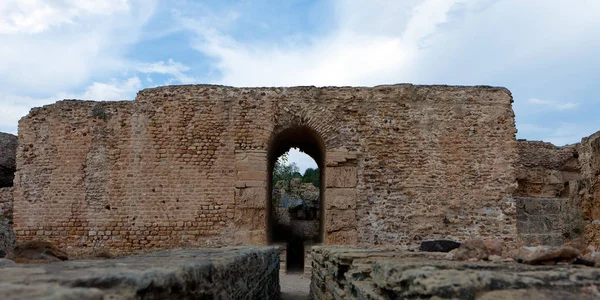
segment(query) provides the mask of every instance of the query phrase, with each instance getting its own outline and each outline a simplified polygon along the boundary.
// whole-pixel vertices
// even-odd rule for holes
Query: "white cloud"
[[[338,11],[347,15],[340,16],[338,28],[328,35],[312,38],[309,44],[299,45],[295,43],[287,44],[270,44],[262,43],[248,44],[241,43],[209,26],[205,26],[191,18],[181,17],[182,25],[195,33],[201,38],[192,45],[198,50],[216,59],[214,66],[223,75],[218,81],[223,84],[249,86],[275,85],[370,85],[395,82],[409,79],[410,68],[418,53],[418,49],[423,39],[435,33],[437,27],[448,20],[447,14],[452,7],[461,1],[426,0],[417,6],[415,0],[408,4],[396,5],[381,1],[370,4],[361,1],[363,7],[356,2],[352,3],[356,10],[349,12],[341,2],[336,2]],[[365,31],[363,25],[372,28],[394,27],[392,23],[405,28],[403,32],[380,31]],[[381,3],[387,3],[395,8],[390,10],[378,8],[380,15],[361,16],[362,9],[372,12]],[[400,9],[412,8],[412,14],[407,16],[405,24],[396,23],[398,18],[396,14]]]
[[[561,122],[551,123],[547,125],[534,124],[530,123],[519,124],[518,127],[520,133],[528,136],[535,136],[534,140],[540,140],[551,143],[558,146],[577,143],[581,141],[581,138],[592,134],[600,129],[600,120],[594,120],[589,122]]]
[[[296,148],[291,148],[288,153],[288,163],[296,163],[299,169],[301,174],[304,174],[305,170],[309,168],[317,169],[317,165],[315,161],[309,156]]]
[[[128,11],[130,7],[127,0],[105,0],[101,1],[89,0],[68,0],[58,1],[36,0],[3,0],[0,4],[0,34],[15,34],[19,33],[34,34],[40,33],[48,30],[53,27],[57,27],[67,25],[75,25],[78,20],[95,15],[108,15],[117,12],[124,12]]]
[[[224,84],[248,86],[275,85],[370,85],[401,82],[461,84],[499,84],[498,76],[505,75],[506,70],[533,69],[546,64],[557,57],[572,57],[575,44],[583,46],[577,50],[594,47],[594,38],[600,27],[600,2],[585,0],[568,1],[563,5],[549,5],[543,0],[522,1],[518,0],[475,0],[375,1],[337,0],[334,4],[335,26],[327,33],[299,40],[309,42],[297,43],[284,38],[274,41],[251,41],[237,39],[220,28],[181,13],[178,17],[182,27],[194,32],[198,38],[192,42],[195,49],[215,59],[213,66],[222,76],[213,81]]]
[[[126,49],[141,39],[142,29],[154,11],[156,0],[132,0],[128,1],[118,0],[101,1],[49,0],[44,1],[26,0],[0,1],[0,72],[0,90],[6,93],[17,94],[27,93],[52,95],[62,91],[80,87],[94,78],[110,76],[116,72],[124,72],[135,69],[133,65],[123,57]]]
[[[68,99],[76,99],[106,101],[132,100],[136,93],[142,86],[139,77],[131,77],[123,81],[113,80],[107,83],[97,82],[93,82],[82,93],[68,93],[62,92],[50,97],[38,98],[23,96],[4,94],[0,93],[0,103],[3,103],[0,107],[0,132],[8,132],[13,134],[17,133],[16,125],[19,119],[28,114],[29,110],[33,107],[39,107],[44,105],[51,104],[59,100]]]
[[[572,110],[578,107],[579,105],[578,103],[569,101],[567,102],[560,102],[548,100],[544,100],[536,98],[530,98],[527,102],[531,104],[539,107],[543,110],[556,110],[561,111],[568,110]]]
[[[191,76],[184,74],[191,69],[190,67],[178,62],[176,62],[172,59],[169,59],[166,63],[162,61],[151,63],[147,63],[141,64],[137,67],[137,71],[148,74],[147,81],[152,82],[150,75],[152,73],[163,74],[173,76],[171,77],[179,83],[187,84],[199,81],[197,79]]]

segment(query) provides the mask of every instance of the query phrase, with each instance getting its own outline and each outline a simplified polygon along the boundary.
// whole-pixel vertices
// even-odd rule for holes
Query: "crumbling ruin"
[[[600,229],[600,188],[599,184],[600,166],[600,132],[584,138],[579,143],[562,147],[558,147],[548,143],[522,140],[518,140],[519,157],[517,168],[517,175],[518,187],[514,194],[517,205],[517,220],[519,236],[526,244],[533,245],[541,244],[558,245],[576,238],[584,238],[586,244],[596,247],[600,247],[600,240],[597,235]]]
[[[134,101],[102,102],[68,100],[33,110],[20,121],[14,181],[0,189],[0,212],[21,242],[45,239],[77,258],[104,251],[120,254],[179,247],[214,247],[279,244],[288,233],[305,234],[296,252],[304,243],[372,248],[416,249],[423,240],[445,239],[459,241],[478,239],[502,241],[506,248],[522,245],[559,245],[582,238],[586,249],[600,248],[600,201],[598,182],[600,174],[600,132],[585,138],[578,144],[559,147],[543,142],[516,140],[511,92],[503,88],[486,87],[420,86],[404,84],[369,88],[347,87],[238,88],[207,85],[171,86],[141,90]],[[400,289],[393,288],[403,280],[397,270],[443,279],[449,273],[469,279],[474,270],[483,270],[492,285],[466,281],[452,290],[453,296],[486,299],[532,294],[540,299],[559,295],[552,284],[568,287],[565,296],[596,297],[600,273],[574,266],[561,267],[560,272],[585,279],[580,282],[552,277],[551,269],[483,263],[452,263],[445,255],[313,247],[312,293],[315,297],[336,298],[335,293],[353,293],[349,299],[370,299],[372,295],[412,293],[411,297],[447,295],[444,284],[453,285],[452,281],[436,281],[439,288],[412,280]],[[293,146],[312,156],[321,171],[318,207],[311,205],[299,212],[274,199],[272,171],[276,159]],[[516,270],[529,274],[521,277],[509,275]],[[497,295],[495,289],[514,289]],[[319,225],[299,230],[306,223]],[[289,220],[277,215],[284,210]],[[272,256],[270,266],[280,262]],[[541,277],[547,285],[536,284]]]
[[[114,102],[65,101],[33,110],[19,122],[19,144],[15,180],[14,229],[20,241],[44,238],[78,256],[102,247],[120,253],[187,245],[209,247],[242,244],[268,244],[272,238],[272,221],[269,216],[270,171],[276,158],[291,147],[297,147],[315,159],[322,172],[321,240],[326,244],[370,245],[391,244],[416,245],[423,239],[444,237],[461,240],[477,237],[491,237],[515,241],[517,232],[512,193],[516,186],[515,167],[517,147],[510,91],[503,88],[484,87],[419,86],[403,84],[369,88],[349,87],[237,88],[205,85],[171,86],[142,90],[134,101]]]

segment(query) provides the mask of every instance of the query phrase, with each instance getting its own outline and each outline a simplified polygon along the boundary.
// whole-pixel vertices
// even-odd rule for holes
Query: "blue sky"
[[[559,145],[577,142],[600,129],[600,10],[600,0],[353,0],[225,0],[196,1],[186,0],[2,0],[0,7],[0,131],[16,133],[18,120],[32,108],[67,98],[94,100],[131,100],[141,88],[170,84],[211,83],[239,86],[350,85],[369,86],[394,83],[484,85],[505,86],[513,92],[518,138],[549,141]],[[298,161],[301,169],[309,166],[306,158],[291,158]]]

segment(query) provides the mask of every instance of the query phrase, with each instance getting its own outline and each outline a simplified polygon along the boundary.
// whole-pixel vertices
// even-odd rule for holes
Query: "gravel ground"
[[[309,295],[310,283],[310,275],[306,274],[298,273],[287,273],[281,272],[280,276],[281,294],[282,300],[306,300],[310,299]]]

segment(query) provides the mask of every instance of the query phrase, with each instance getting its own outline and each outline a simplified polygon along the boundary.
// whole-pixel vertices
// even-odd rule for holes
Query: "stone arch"
[[[267,156],[268,181],[267,202],[266,208],[267,214],[267,233],[269,243],[286,243],[287,255],[287,270],[302,269],[304,254],[304,246],[305,242],[312,243],[321,243],[323,240],[324,212],[325,194],[325,177],[324,173],[326,149],[325,143],[318,132],[307,126],[292,125],[275,133],[270,140]],[[276,214],[278,207],[273,207],[273,171],[276,160],[291,148],[297,148],[311,157],[319,167],[320,173],[319,200],[319,208],[310,220],[296,221],[289,220],[287,226],[280,224],[274,214]],[[318,237],[315,239],[309,236],[300,234],[294,230],[294,226],[291,222],[304,222],[307,224],[313,224],[318,221]]]
[[[357,201],[360,196],[358,185],[358,168],[357,163],[359,154],[354,147],[348,148],[348,141],[356,139],[353,132],[341,118],[339,114],[327,109],[320,108],[323,101],[327,101],[328,97],[322,94],[320,89],[312,87],[312,92],[306,92],[314,97],[300,101],[280,102],[276,103],[274,126],[269,140],[267,158],[268,173],[272,176],[272,167],[269,155],[274,155],[273,161],[288,149],[278,151],[275,146],[279,136],[286,136],[290,130],[299,129],[307,130],[307,135],[314,135],[321,141],[322,162],[317,161],[315,153],[305,152],[316,160],[321,172],[321,214],[320,233],[321,242],[325,244],[333,244],[354,245],[358,243],[357,222],[356,217]],[[270,221],[267,217],[267,229],[270,225]],[[266,182],[271,183],[270,176]],[[272,200],[268,194],[267,201]],[[268,193],[272,192],[269,188]]]

